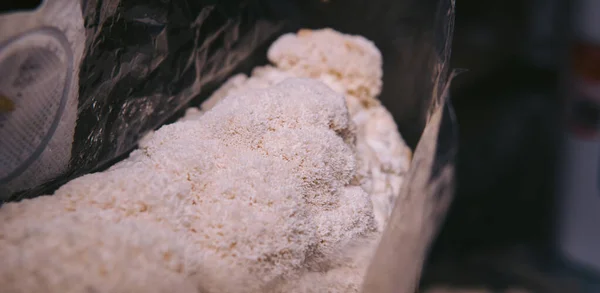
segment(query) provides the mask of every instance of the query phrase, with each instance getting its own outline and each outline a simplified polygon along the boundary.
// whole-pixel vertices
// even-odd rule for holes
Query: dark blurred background
[[[556,7],[563,1],[557,0],[512,0],[502,1],[480,0],[457,0],[456,24],[451,68],[467,70],[456,78],[452,85],[452,97],[460,127],[460,145],[458,169],[458,195],[437,247],[440,253],[460,254],[515,242],[520,242],[543,245],[549,237],[548,208],[552,199],[552,169],[555,156],[554,146],[559,124],[557,117],[559,60],[562,56],[562,41],[557,29],[550,28],[563,19],[563,10]],[[465,231],[458,235],[454,232]]]
[[[452,69],[468,69],[456,78],[452,84],[451,93],[460,129],[460,146],[457,172],[458,182],[456,197],[446,222],[433,248],[423,280],[423,287],[441,283],[492,290],[483,292],[504,292],[513,287],[520,287],[535,292],[580,292],[572,286],[577,282],[566,278],[566,274],[555,274],[554,268],[556,256],[553,244],[555,225],[553,209],[556,201],[555,184],[557,150],[560,144],[562,101],[558,89],[569,40],[568,19],[571,1],[555,0],[458,0],[456,4],[456,22],[452,55]]]

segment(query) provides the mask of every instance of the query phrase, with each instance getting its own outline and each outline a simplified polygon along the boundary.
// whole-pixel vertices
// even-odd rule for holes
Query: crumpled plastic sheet
[[[444,101],[441,106],[437,107],[427,125],[415,151],[410,171],[402,188],[378,247],[366,275],[362,293],[410,293],[417,292],[422,269],[431,244],[444,220],[452,199],[454,187],[454,161],[457,150],[456,145],[457,131],[456,122],[452,108],[448,102]]]

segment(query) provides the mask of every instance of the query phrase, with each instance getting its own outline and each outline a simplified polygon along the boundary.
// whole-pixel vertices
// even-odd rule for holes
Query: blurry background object
[[[563,9],[559,9],[559,1],[549,0],[472,1],[464,0],[457,3],[456,25],[452,61],[453,68],[463,68],[468,70],[456,78],[452,88],[452,96],[460,126],[460,142],[458,174],[458,193],[444,231],[440,235],[438,245],[433,252],[434,259],[439,255],[458,255],[519,242],[543,245],[548,243],[551,228],[547,224],[549,219],[554,187],[552,185],[558,122],[557,118],[558,108],[557,86],[559,65],[553,61],[559,59],[561,32],[542,29],[546,23],[557,23],[564,20]],[[548,8],[539,13],[537,7],[554,7]]]
[[[600,277],[600,231],[597,226],[600,221],[600,1],[584,0],[576,0],[573,7],[572,36],[569,41],[569,52],[562,81],[565,100],[564,138],[558,181],[558,238],[557,247],[561,256],[569,266],[580,270],[591,276]],[[596,293],[600,286],[587,290]],[[598,277],[595,283],[600,284]]]
[[[423,288],[432,288],[441,284],[449,284],[459,288],[481,288],[498,292],[510,292],[509,288],[525,288],[530,292],[579,292],[570,281],[564,282],[565,275],[555,273],[551,266],[556,255],[553,245],[555,210],[555,177],[561,125],[560,114],[562,110],[559,82],[568,36],[568,15],[570,1],[550,0],[459,0],[456,7],[456,23],[452,55],[452,68],[467,70],[455,79],[452,86],[452,96],[460,129],[457,193],[447,220],[430,254],[429,266],[425,273],[422,284]]]
[[[79,66],[85,43],[84,28],[80,5],[77,1],[47,1],[36,10],[39,4],[34,1],[25,1],[20,3],[2,2],[0,13],[12,8],[10,13],[2,14],[0,21],[0,88],[2,92],[0,116],[0,201],[5,199],[11,194],[46,182],[55,178],[68,170],[78,112]]]

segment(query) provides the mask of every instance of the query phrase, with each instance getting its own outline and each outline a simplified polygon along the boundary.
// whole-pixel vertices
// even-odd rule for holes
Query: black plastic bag
[[[416,284],[427,248],[445,214],[452,193],[456,132],[453,112],[447,100],[448,70],[454,14],[454,0],[275,0],[231,1],[153,0],[89,0],[79,1],[46,1],[37,11],[0,16],[0,51],[12,41],[32,30],[51,26],[61,36],[64,52],[71,52],[71,59],[64,57],[64,63],[71,65],[74,73],[69,89],[74,91],[75,103],[63,97],[68,105],[76,104],[69,159],[51,176],[20,179],[30,184],[18,188],[12,187],[0,178],[0,199],[15,200],[51,193],[54,188],[77,176],[105,168],[129,153],[143,134],[179,117],[185,108],[199,104],[228,77],[239,72],[248,73],[254,66],[266,64],[266,49],[279,35],[300,29],[329,27],[344,33],[363,35],[374,42],[382,53],[384,66],[383,89],[380,98],[394,116],[404,139],[416,151],[408,182],[404,187],[392,216],[392,223],[386,231],[376,259],[381,259],[403,238],[405,251],[396,255],[400,258],[410,256],[412,260],[388,258],[388,262],[404,262],[403,266],[374,264],[366,282],[369,292],[409,292]],[[408,229],[402,229],[394,223],[406,218],[426,220]],[[7,29],[6,24],[15,23],[25,18],[37,20]],[[64,121],[69,107],[56,113],[57,120]],[[38,157],[51,152],[46,145],[41,145]],[[34,164],[13,167],[19,169],[36,168]],[[377,270],[388,273],[371,280]],[[404,278],[395,278],[401,268]],[[54,131],[43,134],[51,138]]]

